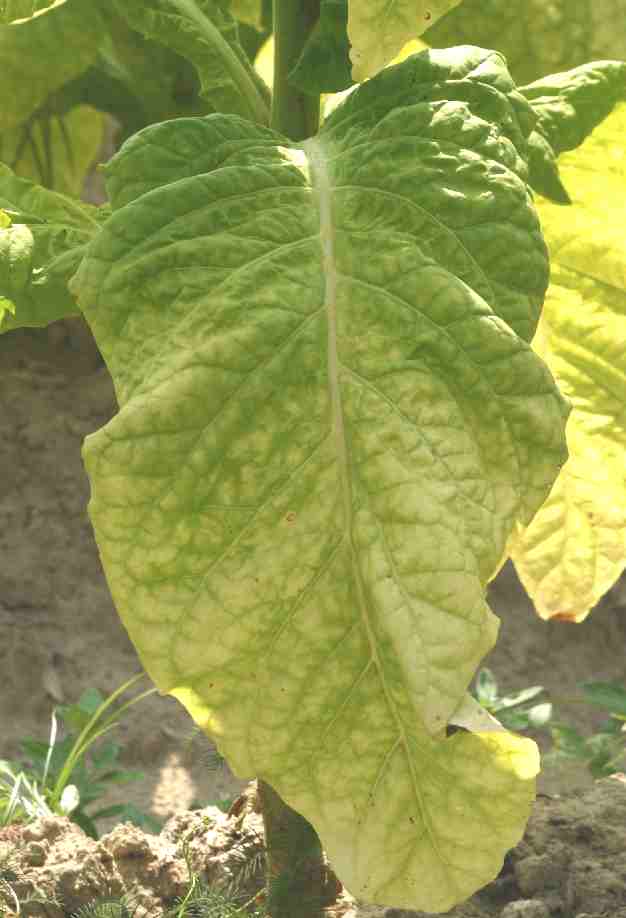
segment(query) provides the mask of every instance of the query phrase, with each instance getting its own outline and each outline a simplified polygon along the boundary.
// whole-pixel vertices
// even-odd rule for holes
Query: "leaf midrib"
[[[331,403],[332,430],[335,441],[339,468],[344,514],[344,537],[349,545],[360,617],[366,632],[372,661],[377,669],[384,697],[398,734],[394,748],[401,742],[412,784],[415,802],[423,824],[441,863],[446,864],[440,853],[436,837],[421,795],[406,733],[387,687],[383,668],[378,655],[353,538],[353,499],[349,457],[340,383],[340,363],[338,351],[337,316],[337,286],[338,274],[335,256],[332,198],[333,189],[327,166],[327,158],[319,138],[311,138],[303,143],[302,147],[309,161],[312,188],[317,193],[322,255],[322,269],[325,280],[325,308],[328,326],[328,379]],[[380,773],[375,782],[376,787],[380,778]]]

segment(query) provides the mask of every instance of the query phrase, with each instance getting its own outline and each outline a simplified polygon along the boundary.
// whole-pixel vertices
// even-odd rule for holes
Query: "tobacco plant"
[[[510,554],[543,616],[580,620],[624,569],[624,430],[624,146],[626,63],[609,59],[513,78],[498,47],[498,20],[536,36],[545,25],[528,4],[490,3],[488,47],[478,38],[486,17],[466,18],[460,0],[318,0],[259,2],[252,0],[16,0],[5,3],[0,43],[6,65],[1,128],[16,169],[0,166],[0,303],[5,331],[79,313],[87,321],[113,379],[119,411],[82,449],[92,489],[89,511],[113,600],[147,671],[159,689],[179,699],[240,777],[258,777],[269,858],[269,908],[273,917],[318,915],[332,907],[337,880],[365,901],[443,912],[491,880],[522,833],[533,801],[538,756],[534,742],[506,731],[466,691],[474,673],[496,639],[498,623],[485,601],[486,585]],[[90,100],[92,110],[119,114],[126,140],[104,170],[109,201],[99,209],[27,179],[19,152],[40,142],[54,163],[52,123]],[[456,15],[465,44],[428,48],[387,67],[408,40],[454,33]],[[252,64],[257,48],[273,29],[274,57],[271,93]],[[344,98],[323,118],[321,95],[342,90]],[[570,5],[549,4],[567,19]]]

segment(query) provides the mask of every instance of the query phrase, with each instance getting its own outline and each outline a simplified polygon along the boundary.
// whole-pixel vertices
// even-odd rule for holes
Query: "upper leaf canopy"
[[[3,92],[0,108],[0,137],[4,132],[13,130],[41,106],[50,94],[84,71],[96,58],[103,25],[96,0],[58,0],[28,18],[0,26],[0,56],[3,85],[11,90]]]
[[[518,85],[531,82],[548,74],[564,71],[594,60],[611,59],[626,59],[626,29],[615,26],[626,18],[626,0],[584,0],[572,3],[568,0],[487,0],[463,0],[422,35],[426,42],[436,48],[454,44],[469,43],[498,49],[506,58],[509,70]]]
[[[557,163],[558,154],[578,148],[596,126],[603,122],[618,101],[626,99],[626,63],[619,61],[596,61],[566,72],[553,74],[521,88],[521,92],[531,103],[537,118],[536,127],[529,139],[530,185],[557,203],[571,203],[571,199],[560,178]]]
[[[348,31],[351,47],[352,75],[355,82],[360,82],[376,74],[391,61],[408,41],[419,37],[446,13],[460,4],[462,0],[396,0],[390,3],[386,0],[348,0]]]
[[[174,50],[193,63],[199,75],[203,94],[217,111],[235,113],[261,124],[269,119],[267,91],[264,84],[255,72],[239,42],[236,19],[216,0],[135,0],[131,5],[124,0],[114,0],[117,12],[136,30]]]

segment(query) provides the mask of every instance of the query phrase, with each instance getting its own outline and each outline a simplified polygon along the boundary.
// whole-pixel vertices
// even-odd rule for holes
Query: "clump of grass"
[[[605,778],[626,768],[626,685],[618,682],[593,681],[579,684],[580,695],[569,697],[553,696],[552,701],[558,703],[590,705],[605,712],[608,716],[591,735],[585,736],[573,724],[555,719],[552,702],[532,702],[544,689],[540,686],[533,686],[509,696],[500,696],[497,681],[489,669],[483,668],[478,673],[473,694],[483,707],[499,719],[507,729],[523,732],[532,729],[548,732],[552,740],[552,748],[542,756],[544,766],[557,767],[566,760],[577,760],[585,765],[594,779]]]
[[[0,826],[29,822],[40,817],[54,815],[67,816],[92,837],[97,838],[96,820],[116,815],[151,831],[159,831],[162,826],[127,803],[89,812],[88,808],[106,791],[109,784],[143,779],[143,773],[121,769],[117,760],[121,748],[108,739],[94,748],[94,744],[118,725],[120,716],[131,706],[157,690],[152,688],[137,695],[107,714],[109,709],[121,694],[143,677],[142,672],[128,680],[105,699],[96,689],[86,690],[76,704],[60,707],[52,711],[50,735],[47,743],[30,738],[22,741],[22,748],[28,764],[0,760]],[[70,732],[62,741],[58,741],[58,717]]]
[[[6,846],[0,846],[0,915],[2,915],[6,910],[2,904],[1,898],[15,906],[15,910],[19,915],[20,909],[20,905],[12,884],[18,881],[21,877],[21,872],[19,862],[19,852]]]

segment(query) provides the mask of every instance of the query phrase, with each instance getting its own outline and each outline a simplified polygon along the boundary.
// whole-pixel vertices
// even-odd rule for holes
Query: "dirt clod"
[[[544,902],[534,899],[518,900],[507,905],[503,910],[501,914],[501,918],[550,918],[550,911]]]
[[[66,818],[44,818],[26,827],[0,829],[0,851],[12,851],[17,859],[13,887],[26,915],[36,918],[65,918],[96,897],[130,895],[138,903],[137,918],[162,918],[165,910],[187,891],[190,878],[189,868],[206,882],[238,893],[238,901],[248,901],[263,888],[265,867],[263,825],[252,783],[233,805],[227,815],[213,806],[172,816],[159,835],[148,834],[128,823],[120,824],[96,842]],[[626,781],[622,775],[597,782],[588,792],[539,798],[523,840],[509,853],[498,879],[447,914],[455,918],[626,918],[626,852],[623,840],[623,827],[626,822]],[[344,894],[342,907],[345,918],[426,918],[426,913],[362,903]],[[6,915],[13,915],[8,897],[3,903]]]

